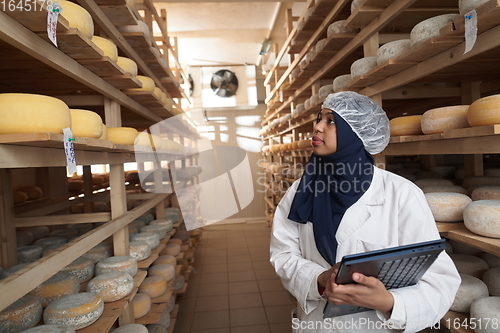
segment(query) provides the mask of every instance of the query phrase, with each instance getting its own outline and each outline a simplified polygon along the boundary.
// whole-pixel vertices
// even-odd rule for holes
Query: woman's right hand
[[[340,262],[338,262],[332,267],[328,270],[320,274],[317,279],[318,287],[322,288],[326,288],[326,286],[332,275],[336,276],[337,273],[340,266]]]

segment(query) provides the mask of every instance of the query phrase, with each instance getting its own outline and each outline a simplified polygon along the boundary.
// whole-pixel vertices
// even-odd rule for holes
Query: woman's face
[[[321,156],[325,156],[337,152],[337,136],[335,120],[333,111],[329,109],[322,109],[318,114],[313,128],[314,130],[312,141],[313,147],[313,151],[316,155]]]

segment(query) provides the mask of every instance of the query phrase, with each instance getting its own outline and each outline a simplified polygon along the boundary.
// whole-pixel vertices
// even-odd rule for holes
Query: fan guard
[[[237,90],[238,86],[238,80],[234,72],[226,69],[222,69],[212,74],[212,78],[210,84],[211,88],[217,96],[222,97],[230,97],[234,96]]]

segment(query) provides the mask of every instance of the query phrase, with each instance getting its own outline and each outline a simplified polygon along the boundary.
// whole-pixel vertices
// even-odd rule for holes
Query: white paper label
[[[67,162],[68,174],[74,173],[77,172],[76,162],[74,149],[73,144],[74,139],[70,128],[65,128],[63,129],[64,139],[64,148]]]
[[[477,38],[477,14],[476,10],[472,10],[465,15],[465,49],[464,54],[472,50]]]
[[[58,3],[57,2],[53,2],[52,4],[47,6],[48,13],[47,22],[47,29],[48,37],[53,43],[57,48],[57,36],[56,31],[57,27],[58,17],[62,9]]]

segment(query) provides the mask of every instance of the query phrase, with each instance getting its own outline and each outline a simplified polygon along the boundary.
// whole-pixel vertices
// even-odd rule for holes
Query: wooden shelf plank
[[[129,73],[125,73],[124,75],[107,76],[103,77],[103,79],[116,88],[122,90],[138,88],[139,88],[143,87],[141,83],[136,77]]]
[[[461,37],[451,37],[446,36],[442,37],[434,37],[420,43],[412,47],[407,51],[396,59],[401,62],[405,63],[416,62],[420,62],[428,59],[450,48],[463,42],[465,38]]]
[[[71,28],[64,32],[58,33],[57,37],[58,47],[61,51],[70,57],[74,59],[102,59],[104,56],[104,52],[98,47],[89,39],[82,34],[77,28]],[[39,33],[38,35],[47,41],[48,39],[46,31],[45,33]]]
[[[126,301],[117,301],[110,303],[105,303],[104,309],[103,313],[98,320],[91,325],[76,331],[79,333],[88,333],[105,332],[109,332],[116,320],[117,320],[126,304]]]
[[[165,310],[167,303],[162,303],[164,304],[152,304],[149,313],[142,317],[137,319],[135,319],[135,323],[144,325],[158,323],[164,310]]]
[[[500,134],[500,123],[495,125],[481,126],[476,127],[472,127],[460,129],[451,130],[443,132],[443,138],[458,138],[471,137],[484,136],[495,135]]]
[[[167,303],[172,295],[173,291],[171,288],[167,288],[167,290],[162,295],[155,298],[151,298],[151,302],[154,304],[161,303]]]
[[[142,269],[146,269],[158,258],[158,254],[151,254],[149,257],[143,260],[137,262],[138,264],[138,268]]]
[[[475,234],[468,230],[469,229],[464,228],[459,230],[452,230],[447,233],[447,237],[454,240],[461,242],[482,250],[489,253],[499,256],[500,254],[500,239],[489,238]]]
[[[93,72],[97,75],[103,77],[108,76],[112,76],[125,75],[125,72],[113,61],[108,57],[106,56],[99,59],[81,59],[76,62],[78,62],[88,69]]]
[[[436,226],[437,226],[439,232],[445,234],[445,238],[449,231],[456,230],[460,230],[465,228],[463,222],[452,223],[436,222]]]
[[[50,133],[26,133],[24,134],[8,134],[0,135],[0,144],[22,145],[34,147],[57,148],[62,149],[64,138],[62,134]],[[76,137],[74,142],[74,148],[79,150],[102,151],[112,151],[114,146],[111,141],[89,138]]]
[[[101,5],[99,6],[109,19],[115,26],[137,25],[137,20],[135,16],[129,7],[125,4],[126,5]]]

